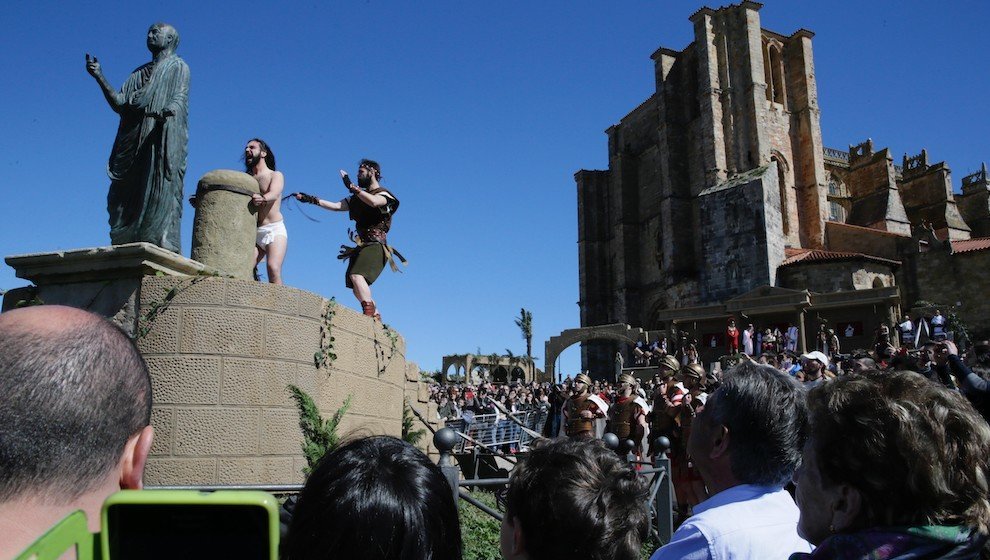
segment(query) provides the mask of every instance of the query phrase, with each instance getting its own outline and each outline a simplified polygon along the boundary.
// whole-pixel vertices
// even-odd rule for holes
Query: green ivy
[[[140,339],[146,337],[150,332],[155,320],[168,309],[175,297],[196,284],[210,277],[219,276],[216,274],[206,274],[193,277],[168,289],[162,299],[149,302],[147,306],[147,310],[143,315],[139,317],[139,324],[136,338]]]
[[[314,354],[314,364],[317,369],[323,368],[327,370],[328,376],[330,368],[337,357],[334,344],[335,339],[332,333],[332,322],[336,312],[337,301],[332,297],[325,303],[322,317],[322,321],[320,329],[320,347]]]
[[[389,364],[394,356],[397,349],[399,334],[386,324],[382,323],[382,330],[386,337],[391,342],[386,356],[386,351],[378,337],[376,329],[374,337],[374,343],[378,365],[378,376],[381,377],[385,372]]]

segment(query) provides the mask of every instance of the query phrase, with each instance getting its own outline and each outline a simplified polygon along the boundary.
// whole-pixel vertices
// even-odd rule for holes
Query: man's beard
[[[363,189],[368,189],[372,183],[372,179],[370,175],[366,175],[366,176],[358,178],[358,185]]]
[[[254,168],[257,164],[262,159],[260,154],[256,156],[245,155],[245,164],[248,169]]]

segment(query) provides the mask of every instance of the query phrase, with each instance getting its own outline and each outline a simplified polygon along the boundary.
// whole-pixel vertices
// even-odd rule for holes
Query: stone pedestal
[[[10,256],[5,258],[5,262],[14,269],[17,276],[33,282],[34,286],[11,290],[4,294],[3,311],[28,303],[60,304],[93,311],[114,320],[132,337],[137,331],[137,310],[141,281],[146,276],[191,276],[213,273],[202,264],[152,244],[142,242],[122,245]]]
[[[145,485],[285,484],[302,482],[304,462],[298,413],[286,386],[293,384],[312,396],[324,418],[333,414],[349,396],[353,399],[339,429],[342,437],[375,434],[400,435],[404,397],[432,422],[439,422],[437,413],[419,379],[419,367],[405,361],[406,341],[374,319],[312,293],[285,286],[219,276],[202,264],[146,243],[14,256],[5,258],[19,276],[36,284],[5,293],[4,310],[14,307],[23,299],[88,309],[113,319],[133,337],[147,364],[152,379],[154,439],[145,472]],[[318,353],[334,357],[316,358]]]

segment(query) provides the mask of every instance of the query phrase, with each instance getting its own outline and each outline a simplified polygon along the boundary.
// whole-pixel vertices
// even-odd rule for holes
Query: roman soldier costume
[[[636,394],[634,390],[630,396],[618,396],[608,410],[608,423],[605,431],[615,434],[620,440],[631,439],[636,443],[636,449],[640,449],[645,433],[644,426],[637,420],[649,412],[649,406],[643,398]],[[619,384],[627,383],[635,387],[638,381],[630,374],[622,374],[619,378]]]
[[[591,385],[591,378],[583,373],[576,376],[575,382],[580,382],[586,385],[585,391],[578,395],[573,395],[564,403],[565,429],[566,436],[573,438],[595,438],[595,417],[599,417],[607,413],[609,407],[600,397],[589,392],[586,387]],[[592,418],[586,418],[582,413],[586,411],[591,412]]]

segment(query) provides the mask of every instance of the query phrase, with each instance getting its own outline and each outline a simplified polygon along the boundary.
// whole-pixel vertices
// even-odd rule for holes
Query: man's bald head
[[[0,314],[0,484],[0,502],[25,495],[56,504],[70,502],[104,482],[117,465],[129,437],[150,423],[151,401],[151,382],[145,364],[131,339],[114,324],[89,312],[62,306],[45,305],[14,310]]]

